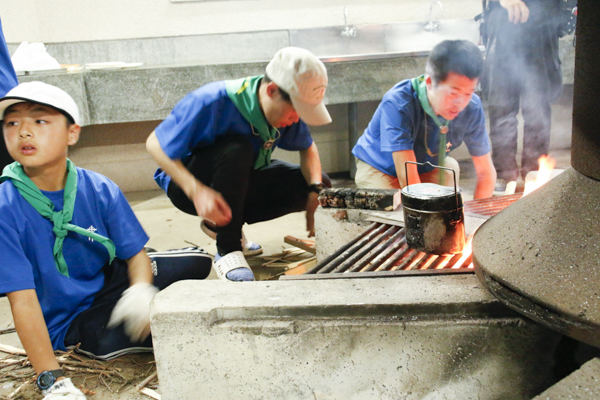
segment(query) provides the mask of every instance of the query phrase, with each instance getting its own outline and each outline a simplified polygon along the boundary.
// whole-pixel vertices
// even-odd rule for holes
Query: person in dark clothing
[[[560,94],[562,86],[562,75],[558,51],[560,0],[497,0],[488,2],[486,10],[487,32],[486,52],[483,85],[483,89],[489,101],[490,134],[492,145],[492,159],[498,175],[495,191],[504,191],[507,182],[517,180],[520,174],[524,179],[528,172],[538,170],[538,159],[549,152],[551,120],[551,104]],[[517,115],[520,108],[524,121],[523,148],[520,169],[517,163]]]

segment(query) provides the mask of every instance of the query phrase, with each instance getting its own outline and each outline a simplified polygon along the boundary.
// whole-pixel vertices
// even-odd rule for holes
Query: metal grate
[[[464,211],[465,215],[488,218],[498,213],[522,197],[523,193],[516,194],[475,200],[465,202]]]
[[[363,232],[332,254],[327,257],[310,270],[300,275],[286,275],[279,279],[286,280],[361,278],[449,274],[473,273],[470,237],[463,253],[451,256],[440,256],[417,251],[408,247],[406,242],[404,228],[379,222],[374,222]],[[486,219],[494,215],[522,197],[520,193],[512,195],[469,201],[465,203],[465,214]]]
[[[463,253],[451,256],[440,256],[417,251],[408,247],[406,243],[404,228],[383,223],[375,222],[363,232],[332,254],[327,257],[312,269],[301,275],[290,275],[279,278],[284,280],[303,279],[369,278],[374,277],[405,276],[462,273],[472,273],[471,257],[469,248]]]

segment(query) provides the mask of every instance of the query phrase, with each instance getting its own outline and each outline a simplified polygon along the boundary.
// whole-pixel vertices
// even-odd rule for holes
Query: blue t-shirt
[[[205,85],[190,93],[178,103],[167,118],[155,129],[155,133],[164,152],[172,159],[179,159],[184,162],[195,149],[209,146],[214,143],[217,137],[234,134],[241,135],[248,135],[254,149],[254,159],[256,159],[259,149],[264,143],[257,133],[253,133],[251,126],[238,110],[227,94],[224,80]],[[279,130],[281,135],[275,142],[274,146],[287,150],[304,150],[310,147],[313,142],[308,128],[304,122],[300,121]],[[171,178],[159,168],[155,174],[154,178],[160,187],[166,191]]]
[[[54,349],[65,350],[64,337],[72,320],[91,305],[97,292],[104,286],[103,268],[110,260],[105,247],[89,238],[70,231],[64,241],[63,255],[67,264],[70,278],[58,273],[52,253],[55,240],[51,221],[41,216],[20,194],[10,180],[0,184],[0,253],[2,257],[0,264],[0,294],[35,288]],[[105,177],[93,172],[78,168],[78,186],[72,223],[111,239],[116,247],[116,258],[127,259],[139,253],[147,242],[148,238],[118,186]],[[64,190],[54,192],[43,192],[54,204],[57,211],[62,210]]]
[[[428,155],[427,148],[431,154],[437,154],[439,149],[439,128],[430,116],[425,113],[418,98],[416,91],[412,87],[411,80],[404,80],[397,84],[385,94],[366,130],[358,140],[352,152],[356,157],[377,169],[391,176],[397,176],[392,154],[393,152],[405,150],[414,150],[417,162],[424,162],[429,161],[436,166],[438,162],[438,155],[432,156]],[[474,94],[466,108],[453,120],[449,124],[446,153],[458,147],[464,141],[471,156],[481,156],[490,152],[490,145],[485,126],[485,117],[480,98]],[[427,166],[418,166],[419,173],[429,172],[434,168]],[[441,123],[446,122],[442,117],[438,117]]]
[[[3,33],[2,29],[1,20],[0,23],[0,97],[2,97],[9,91],[13,88],[18,85],[18,81],[14,70]]]

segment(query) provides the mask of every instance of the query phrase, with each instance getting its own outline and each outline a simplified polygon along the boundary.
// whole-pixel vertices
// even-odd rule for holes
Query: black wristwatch
[[[316,182],[309,185],[309,192],[313,192],[319,194],[324,188],[325,187],[323,183],[319,182]]]
[[[42,390],[47,390],[56,382],[58,378],[64,376],[64,373],[62,369],[56,369],[58,370],[46,371],[40,373],[37,379],[37,383],[38,387]]]

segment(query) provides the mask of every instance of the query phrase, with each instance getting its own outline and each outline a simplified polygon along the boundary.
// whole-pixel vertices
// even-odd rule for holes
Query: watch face
[[[52,374],[50,371],[43,371],[38,377],[37,382],[39,387],[43,390],[47,389],[53,385],[56,380],[56,379]]]

